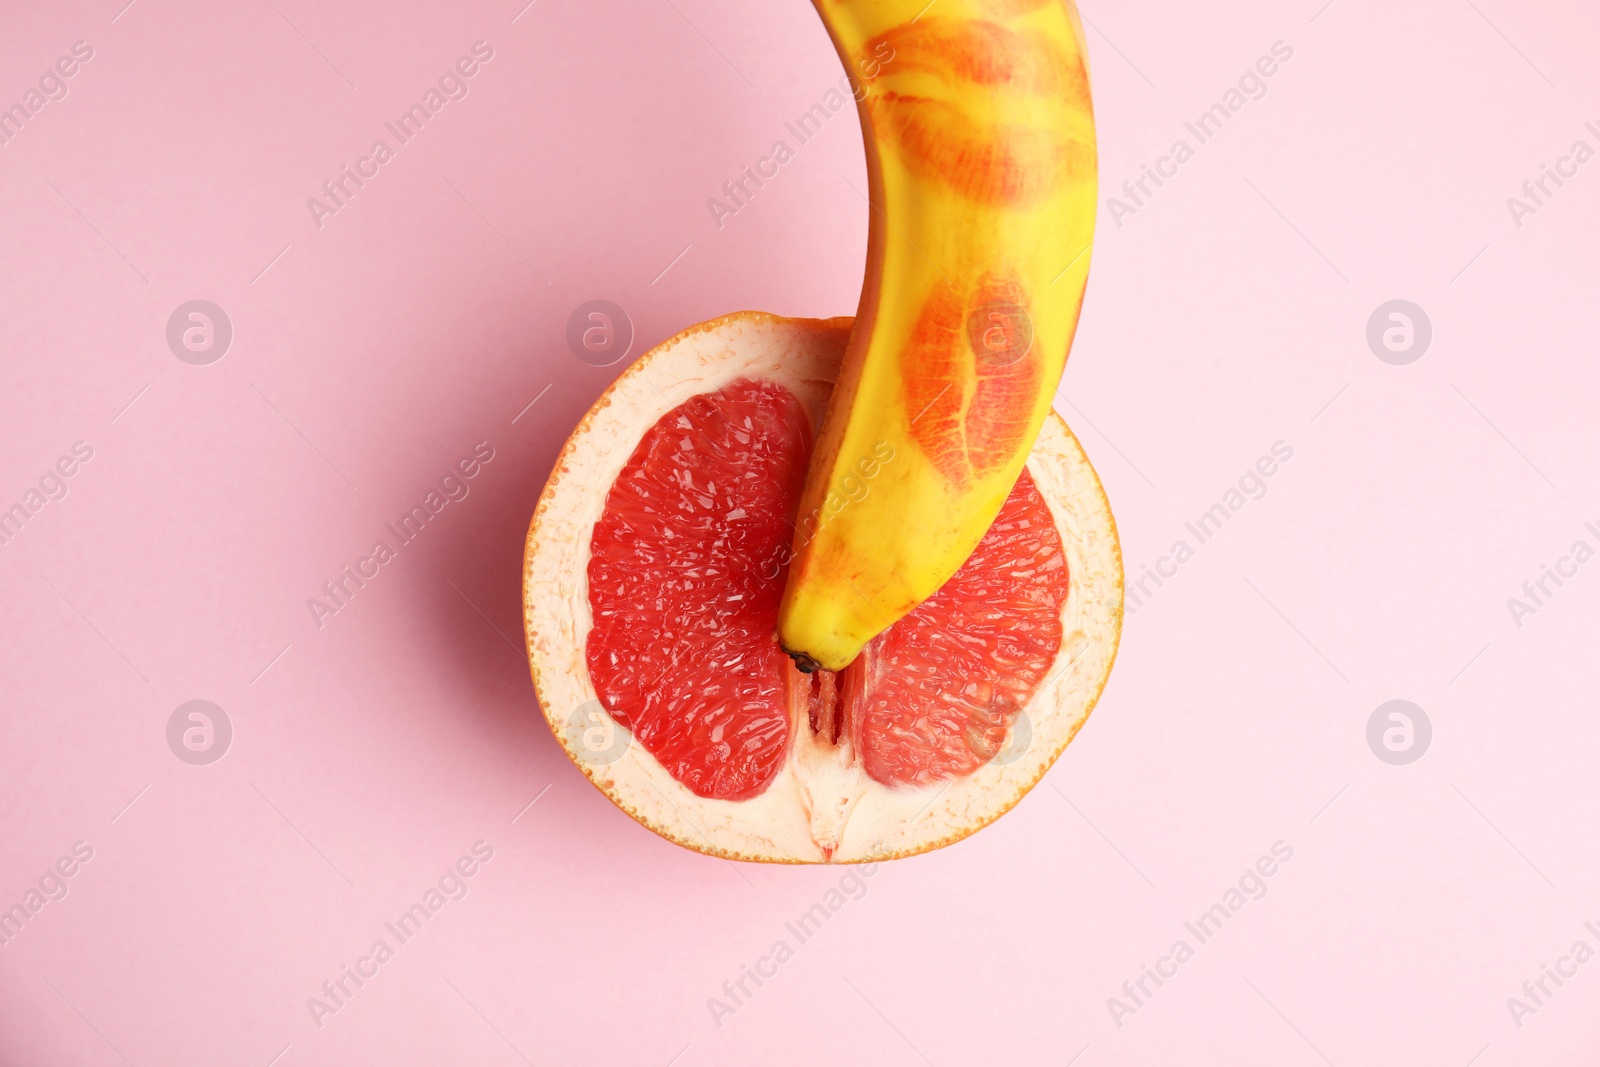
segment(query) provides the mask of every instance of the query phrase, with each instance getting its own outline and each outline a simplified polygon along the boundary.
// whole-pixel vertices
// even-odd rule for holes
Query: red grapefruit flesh
[[[802,404],[781,384],[741,379],[672,408],[647,430],[612,487],[593,533],[587,580],[593,621],[586,643],[586,663],[600,702],[676,780],[700,797],[742,801],[765,791],[782,768],[794,721],[833,744],[848,735],[869,778],[886,786],[924,786],[971,774],[999,752],[1013,723],[1051,667],[1062,640],[1061,616],[1069,591],[1068,569],[1056,525],[1031,476],[1024,472],[976,553],[938,593],[884,633],[844,672],[801,679],[777,644],[775,629],[794,517],[811,445],[810,423]]]
[[[598,700],[680,782],[701,797],[738,800],[764,791],[781,766],[790,727],[785,683],[790,661],[775,641],[776,619],[787,570],[783,564],[810,448],[809,418],[791,392],[779,385],[741,379],[714,393],[702,394],[671,410],[647,431],[608,494],[603,515],[594,528],[588,574],[593,624],[585,653]]]
[[[878,637],[845,673],[865,672],[859,705],[849,712],[859,724],[858,745],[869,778],[890,785],[927,785],[970,774],[999,753],[1016,718],[1046,675],[1062,643],[1061,615],[1069,593],[1069,576],[1059,533],[1031,476],[1025,470],[974,554],[937,593]]]

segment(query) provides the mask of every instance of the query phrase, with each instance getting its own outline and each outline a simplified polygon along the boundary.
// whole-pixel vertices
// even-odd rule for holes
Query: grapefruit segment
[[[971,558],[938,592],[870,643],[865,655],[845,673],[860,670],[866,675],[859,706],[851,711],[858,724],[858,743],[868,777],[887,785],[932,785],[972,773],[999,753],[1016,718],[1048,672],[1062,643],[1061,615],[1068,596],[1069,577],[1060,535],[1031,476],[1025,471]]]
[[[743,379],[679,405],[649,428],[612,486],[592,538],[588,574],[593,625],[587,641],[587,664],[599,701],[677,780],[699,796],[737,801],[766,789],[781,765],[788,738],[787,658],[773,636],[787,567],[782,564],[811,443],[808,417],[793,394],[783,386]]]

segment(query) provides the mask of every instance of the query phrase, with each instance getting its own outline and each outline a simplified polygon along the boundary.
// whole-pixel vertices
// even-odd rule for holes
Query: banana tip
[[[780,644],[780,648],[793,660],[796,667],[802,673],[809,674],[822,669],[821,664],[807,653],[790,649]]]

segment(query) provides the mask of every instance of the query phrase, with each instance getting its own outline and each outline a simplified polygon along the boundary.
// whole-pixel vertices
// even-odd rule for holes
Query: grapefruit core
[[[611,800],[642,824],[684,847],[727,858],[779,862],[855,862],[914,854],[959,840],[1004,814],[1045,773],[1088,716],[1109,675],[1122,619],[1122,571],[1115,526],[1100,483],[1077,441],[1058,417],[1048,419],[1020,478],[973,556],[934,596],[877,637],[845,671],[801,673],[779,646],[774,631],[793,541],[829,518],[795,514],[810,452],[849,338],[851,319],[802,320],[743,312],[696,326],[640,357],[599,399],[565,445],[538,503],[525,546],[524,612],[531,671],[544,716],[571,759]],[[855,501],[892,472],[896,449],[884,443],[856,461]]]

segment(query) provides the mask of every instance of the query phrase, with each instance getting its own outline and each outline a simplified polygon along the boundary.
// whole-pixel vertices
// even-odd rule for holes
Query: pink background
[[[567,764],[537,712],[519,645],[519,568],[525,525],[557,447],[619,367],[591,368],[566,349],[565,321],[583,300],[615,300],[636,324],[634,354],[696,321],[746,306],[819,317],[853,311],[865,242],[864,168],[853,115],[840,116],[720,230],[704,203],[832,85],[840,70],[813,11],[800,0],[571,0],[325,5],[298,0],[7,3],[0,21],[0,105],[16,101],[80,39],[95,55],[0,152],[0,508],[16,503],[80,439],[94,455],[0,552],[0,908],[16,903],[79,840],[94,855],[0,952],[0,1064],[680,1064],[1592,1064],[1600,1039],[1600,961],[1587,964],[1519,1027],[1505,1002],[1600,921],[1595,645],[1600,566],[1586,566],[1518,628],[1505,603],[1599,519],[1594,312],[1600,161],[1589,163],[1519,228],[1505,202],[1600,119],[1599,14],[1582,0],[1107,2],[1087,6],[1106,195],[1154,160],[1276,40],[1294,48],[1267,88],[1119,228],[1103,201],[1092,283],[1060,406],[1100,467],[1136,574],[1280,439],[1294,458],[1133,617],[1100,709],[1046,781],[1002,822],[954,849],[884,866],[735,1014],[716,1022],[707,1006],[847,872],[733,865],[680,850],[631,823]],[[305,605],[480,440],[496,457],[432,526],[320,630]],[[454,101],[319,230],[304,204],[480,39],[495,52]],[[305,1004],[480,839],[494,851],[467,887],[319,1029]],[[1120,1028],[1106,1004],[1280,839],[1294,858]],[[1367,717],[1392,697],[1421,704],[1435,733],[1421,761],[1391,767],[1366,747]],[[1419,362],[1392,367],[1367,349],[1367,317],[1395,297],[1425,308],[1435,339]],[[195,297],[224,307],[235,337],[220,362],[189,366],[166,346],[168,315]],[[191,698],[221,705],[235,733],[220,762],[191,767],[166,746],[167,718]]]

